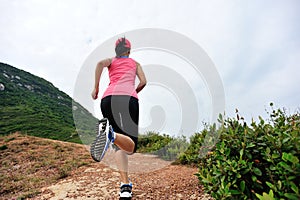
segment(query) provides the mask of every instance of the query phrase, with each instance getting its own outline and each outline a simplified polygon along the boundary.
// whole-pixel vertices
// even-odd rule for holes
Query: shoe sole
[[[90,150],[91,156],[96,162],[100,162],[103,158],[107,149],[108,149],[109,145],[109,141],[107,138],[105,131],[107,126],[109,126],[108,120],[104,118],[97,123],[97,136],[91,145]]]
[[[131,199],[132,197],[132,183],[131,186],[128,186],[124,185],[126,186],[121,186],[121,190],[120,193],[119,191],[120,199]],[[123,189],[127,190],[122,192]],[[128,188],[123,188],[123,187],[127,187]]]
[[[132,193],[129,193],[126,195],[123,194],[124,196],[121,196],[122,194],[118,194],[120,195],[120,198],[131,198],[132,197]]]
[[[131,200],[133,198],[131,197],[119,197],[119,200]]]

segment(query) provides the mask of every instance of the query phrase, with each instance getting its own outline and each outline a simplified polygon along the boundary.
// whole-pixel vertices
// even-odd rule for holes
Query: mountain
[[[0,135],[5,135],[19,131],[26,134],[40,137],[72,142],[81,143],[79,134],[93,137],[93,128],[95,127],[96,119],[85,109],[66,94],[58,89],[51,83],[42,78],[38,77],[27,72],[16,68],[7,64],[0,63]],[[77,120],[76,127],[73,118],[73,114],[76,115]]]

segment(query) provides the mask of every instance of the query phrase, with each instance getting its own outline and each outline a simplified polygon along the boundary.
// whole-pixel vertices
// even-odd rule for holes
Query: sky
[[[124,33],[145,28],[149,28],[169,30],[183,35],[195,42],[204,50],[214,64],[223,85],[225,102],[225,115],[230,116],[235,116],[235,108],[249,121],[253,118],[257,120],[259,116],[267,116],[266,110],[269,110],[269,103],[273,102],[277,108],[286,108],[288,113],[294,113],[299,108],[300,100],[300,70],[299,66],[300,56],[300,11],[300,1],[294,0],[251,0],[240,1],[232,0],[218,0],[205,1],[193,0],[181,1],[177,0],[151,1],[142,0],[120,1],[90,0],[86,1],[80,0],[0,0],[0,61],[11,65],[41,77],[51,82],[62,91],[73,97],[78,74],[89,56],[98,47],[111,38],[120,36]],[[168,101],[174,94],[162,91],[162,88],[150,84],[150,89],[144,91],[141,95],[144,101],[140,101],[142,111],[141,122],[146,128],[151,116],[151,109],[164,109],[163,115],[171,120],[165,120],[166,131],[172,130],[168,127],[177,126],[179,118],[176,113],[184,111],[180,105],[170,106],[176,103],[176,99]],[[190,83],[199,105],[198,110],[202,117],[199,117],[198,122],[210,118],[211,108],[207,91],[201,97],[194,87],[205,87],[205,83],[196,85],[204,79],[190,75],[186,78]],[[138,52],[134,54],[142,64],[160,63],[157,58],[168,60],[170,55],[148,55]],[[160,95],[164,94],[169,97],[162,99],[160,107],[156,107],[157,102],[153,103],[150,94]],[[85,88],[91,92],[93,88]],[[133,44],[135,38],[130,38]],[[99,54],[99,60],[104,58]],[[93,71],[96,66],[90,66]]]

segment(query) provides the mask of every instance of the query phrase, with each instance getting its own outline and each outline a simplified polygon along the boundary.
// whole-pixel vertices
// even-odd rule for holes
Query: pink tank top
[[[103,98],[110,95],[125,95],[132,96],[136,98],[138,98],[135,88],[136,68],[136,63],[133,59],[129,58],[114,58],[109,68],[108,67],[110,82],[105,92],[104,93],[102,98]]]

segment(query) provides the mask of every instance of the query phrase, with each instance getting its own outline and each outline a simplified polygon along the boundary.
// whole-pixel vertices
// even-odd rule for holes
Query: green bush
[[[140,153],[147,153],[157,151],[167,145],[172,139],[170,136],[166,135],[165,134],[161,135],[158,133],[153,132],[149,132],[144,135],[140,135],[139,138],[138,143],[138,147],[137,151]]]
[[[197,175],[206,192],[210,193],[216,199],[295,199],[300,199],[299,189],[300,185],[300,165],[299,161],[300,149],[300,117],[299,113],[288,115],[281,109],[273,109],[272,104],[271,107],[270,119],[267,124],[260,116],[258,124],[253,121],[249,127],[237,114],[237,119],[227,119],[222,122],[222,126],[215,131],[219,134],[219,141],[211,151],[204,157],[199,156],[199,152],[200,146],[209,131],[205,130],[200,134],[196,134],[192,141],[197,143],[191,145],[185,155],[180,157],[180,162],[193,163],[198,163],[199,167],[199,171]],[[188,151],[194,149],[194,154]]]
[[[173,161],[177,160],[180,155],[183,154],[189,145],[189,144],[184,136],[180,137],[172,137],[172,139],[168,144],[164,146],[160,149],[154,152],[152,153],[156,155],[157,155],[164,160]]]
[[[185,152],[181,154],[180,155],[177,162],[181,164],[190,165],[196,165],[200,162],[202,158],[211,153],[211,151],[210,151],[218,141],[219,135],[215,125],[214,125],[210,127],[206,127],[201,133],[196,133],[190,137],[190,143]]]
[[[189,144],[184,136],[180,137],[172,137],[168,135],[164,134],[161,135],[161,134],[153,132],[148,132],[147,134],[139,136],[138,147],[137,152],[142,153],[150,153],[156,155],[161,158],[165,160],[172,161],[176,160],[180,155],[182,153],[186,150],[189,145]]]

